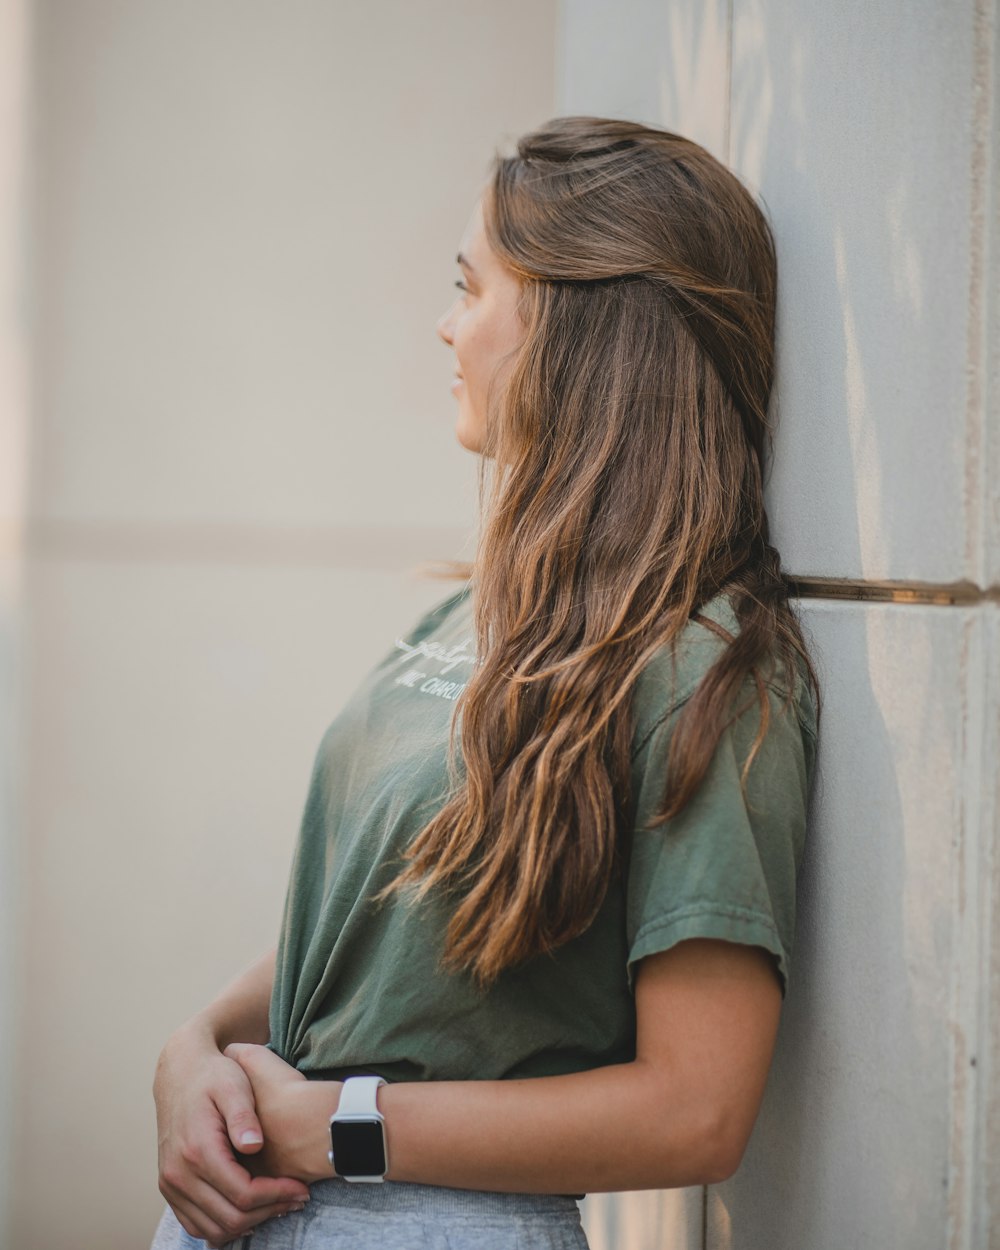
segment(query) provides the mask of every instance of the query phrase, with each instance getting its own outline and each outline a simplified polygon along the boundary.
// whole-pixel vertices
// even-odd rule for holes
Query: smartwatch
[[[337,1177],[354,1182],[383,1182],[388,1168],[383,1115],[377,1110],[376,1095],[378,1087],[386,1083],[383,1078],[376,1076],[353,1076],[345,1079],[336,1111],[330,1120],[331,1149],[328,1153],[328,1158]]]

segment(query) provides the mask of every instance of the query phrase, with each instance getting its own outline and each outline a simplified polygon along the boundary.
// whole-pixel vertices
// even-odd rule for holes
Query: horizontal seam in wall
[[[186,564],[268,567],[307,567],[407,569],[415,562],[465,557],[462,549],[470,544],[470,532],[457,526],[368,524],[319,526],[248,525],[237,523],[121,524],[110,522],[69,523],[32,520],[21,531],[19,543],[22,559],[151,565]]]
[[[0,526],[0,555],[33,559],[147,564],[176,563],[399,569],[418,561],[454,558],[460,548],[468,548],[472,533],[460,527],[421,525],[258,526],[235,523],[178,524],[44,521],[32,518],[25,524]],[[796,598],[847,600],[948,606],[1000,601],[1000,584],[982,587],[966,579],[945,583],[898,579],[858,579],[783,574],[790,595]]]
[[[872,580],[841,578],[801,577],[786,573],[785,578],[790,594],[795,598],[861,600],[902,604],[935,605],[939,606],[972,605],[983,602],[1000,602],[1000,585],[981,587],[967,580],[945,583],[924,582],[907,580]]]

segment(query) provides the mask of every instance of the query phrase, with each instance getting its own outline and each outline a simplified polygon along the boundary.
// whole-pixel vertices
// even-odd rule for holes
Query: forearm
[[[224,988],[209,1005],[197,1013],[182,1026],[183,1031],[210,1037],[220,1051],[231,1042],[238,1041],[265,1044],[269,1037],[268,1015],[275,970],[276,948],[272,948]]]
[[[676,1082],[672,1088],[661,1072],[637,1061],[561,1076],[514,1080],[392,1083],[379,1088],[378,1105],[385,1117],[389,1180],[507,1191],[573,1193],[677,1187],[714,1182],[727,1175],[719,1127],[704,1105]],[[303,1179],[310,1181],[330,1176],[328,1119],[335,1109],[341,1086],[335,1082],[307,1082],[295,1095],[302,1101],[295,1116]]]

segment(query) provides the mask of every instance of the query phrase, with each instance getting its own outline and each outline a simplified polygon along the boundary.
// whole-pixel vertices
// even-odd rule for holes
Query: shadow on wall
[[[664,7],[667,24],[666,46],[676,51],[668,67],[663,65],[658,74],[657,91],[661,118],[667,119],[668,128],[701,143],[721,161],[728,164],[730,131],[728,82],[729,73],[727,4],[694,0],[688,3],[675,3]],[[717,90],[705,91],[703,83],[717,84]]]
[[[791,10],[760,0],[734,0],[731,164],[763,199],[775,230],[779,263],[777,429],[767,505],[785,567],[801,575],[957,579],[963,536],[941,525],[961,496],[965,453],[963,421],[942,422],[939,414],[964,410],[964,274],[961,232],[943,233],[938,213],[962,220],[940,194],[927,203],[935,143],[946,147],[947,121],[924,125],[944,96],[914,71],[947,18],[923,3],[919,20],[899,5],[891,18],[812,2]],[[951,861],[957,730],[940,701],[962,684],[956,652],[961,625],[931,615],[941,609],[851,604],[807,605],[802,613],[827,701],[801,888],[796,960],[767,1096],[744,1166],[732,1182],[710,1189],[708,1244],[715,1250],[732,1245],[730,1225],[752,1207],[754,1235],[781,1245],[794,1207],[796,1234],[830,1245],[831,1232],[884,1224],[891,1209],[897,1245],[926,1244],[928,1212],[945,1219],[948,1154],[948,979],[952,944]],[[940,828],[939,879],[923,854],[934,827]],[[930,1175],[943,1177],[939,1192],[920,1193]],[[929,457],[921,428],[939,450]]]
[[[917,101],[909,70],[921,62],[920,45],[932,43],[935,32],[900,10],[893,30],[868,31],[861,11],[856,27],[841,6],[807,5],[808,13],[782,13],[764,0],[736,0],[733,37],[732,164],[753,189],[762,191],[776,234],[779,258],[778,405],[790,415],[783,429],[779,413],[773,518],[785,543],[785,565],[800,574],[949,580],[956,576],[954,545],[942,545],[934,519],[950,515],[961,492],[965,452],[963,423],[939,418],[961,406],[965,347],[963,318],[965,257],[950,204],[928,204],[928,190],[948,169],[930,175],[935,145],[935,90],[929,83],[929,100]],[[939,453],[929,458],[920,426],[934,439]],[[780,525],[785,508],[794,517],[795,527]],[[950,223],[947,232],[938,216],[946,206]]]

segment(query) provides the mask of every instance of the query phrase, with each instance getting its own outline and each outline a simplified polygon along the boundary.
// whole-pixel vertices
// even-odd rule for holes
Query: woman
[[[740,1163],[762,1097],[790,967],[796,874],[802,851],[820,705],[815,676],[768,533],[761,478],[774,357],[775,257],[768,223],[739,181],[696,143],[631,121],[564,116],[521,138],[514,157],[498,158],[460,244],[461,293],[437,327],[456,358],[457,438],[480,456],[483,523],[475,564],[448,568],[463,584],[397,639],[325,733],[317,754],[277,946],[167,1041],[156,1074],[161,1190],[168,1201],[154,1247],[237,1244],[253,1228],[253,1246],[586,1246],[576,1199],[586,1192],[697,1185],[728,1178]],[[362,1120],[329,1121],[358,1101]]]

